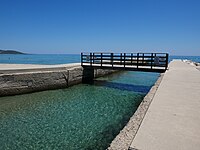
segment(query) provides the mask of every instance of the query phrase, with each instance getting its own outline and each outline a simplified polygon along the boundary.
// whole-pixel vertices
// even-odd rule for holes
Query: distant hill
[[[10,50],[0,50],[0,54],[24,54],[26,53],[18,52],[20,51]]]

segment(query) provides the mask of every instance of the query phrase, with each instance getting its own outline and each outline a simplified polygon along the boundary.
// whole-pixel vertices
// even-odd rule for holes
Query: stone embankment
[[[8,67],[6,68],[1,67],[0,72],[0,96],[14,95],[39,91],[48,90],[52,89],[65,88],[82,82],[82,79],[88,77],[86,76],[90,74],[84,73],[83,75],[83,69],[80,64],[70,64],[66,65],[56,65],[52,66],[48,65],[49,66],[41,65],[4,65]],[[99,70],[94,70],[94,78],[106,75],[115,72],[112,70],[107,70],[97,69]]]
[[[184,60],[182,61],[193,66],[197,69],[200,70],[200,62],[194,62],[190,60]]]

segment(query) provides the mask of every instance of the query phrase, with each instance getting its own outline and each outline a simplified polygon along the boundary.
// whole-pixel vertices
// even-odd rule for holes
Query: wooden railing
[[[168,56],[170,56],[166,53],[81,53],[81,65],[84,67],[89,67],[104,68],[120,69],[129,70],[134,70],[155,71],[162,72],[166,70],[168,66]]]

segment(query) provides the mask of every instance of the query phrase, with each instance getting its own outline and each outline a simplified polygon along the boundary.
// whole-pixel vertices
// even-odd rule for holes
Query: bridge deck
[[[81,53],[81,64],[83,67],[87,67],[101,69],[113,69],[120,70],[139,71],[158,72],[165,72],[166,68],[167,70],[168,62],[168,54],[166,53]]]

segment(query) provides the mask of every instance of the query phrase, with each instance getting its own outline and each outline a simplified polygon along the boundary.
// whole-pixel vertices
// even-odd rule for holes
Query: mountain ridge
[[[20,51],[12,50],[11,50],[0,50],[0,54],[26,54],[21,52]]]

